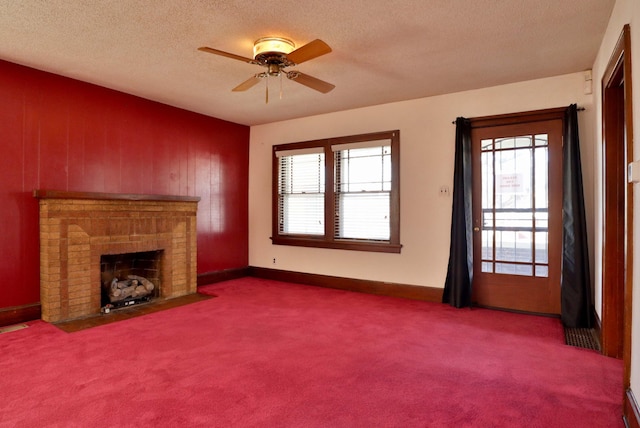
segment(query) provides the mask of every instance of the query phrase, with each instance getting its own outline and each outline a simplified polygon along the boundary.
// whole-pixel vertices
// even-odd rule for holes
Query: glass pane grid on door
[[[482,214],[481,225],[481,272],[538,277],[549,276],[548,255],[548,136],[544,134],[537,134],[503,138],[485,139],[481,141]]]

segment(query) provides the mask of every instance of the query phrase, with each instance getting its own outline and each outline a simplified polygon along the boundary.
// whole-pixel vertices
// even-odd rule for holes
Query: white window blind
[[[334,223],[334,237],[340,239],[357,239],[389,241],[390,235],[391,170],[391,146],[388,140],[332,146],[335,159],[335,201],[336,213]]]
[[[324,222],[325,156],[321,148],[310,150],[294,150],[277,152],[279,168],[278,199],[278,226],[280,234],[324,235]]]

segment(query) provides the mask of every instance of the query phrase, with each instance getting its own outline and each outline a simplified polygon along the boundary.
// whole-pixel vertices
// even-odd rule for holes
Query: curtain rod
[[[584,107],[577,107],[577,111],[584,111],[587,109]],[[456,120],[455,120],[450,123],[454,124],[456,123]]]

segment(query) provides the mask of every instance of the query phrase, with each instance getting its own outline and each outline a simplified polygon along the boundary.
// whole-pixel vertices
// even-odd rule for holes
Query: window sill
[[[295,237],[289,237],[278,236],[276,237],[271,237],[272,244],[277,245],[283,245],[309,247],[337,249],[374,252],[395,253],[400,253],[403,245],[382,242],[351,240],[338,240],[328,241],[323,238]]]

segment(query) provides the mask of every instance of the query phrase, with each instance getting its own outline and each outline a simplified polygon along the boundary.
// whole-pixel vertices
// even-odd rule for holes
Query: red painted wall
[[[249,127],[193,113],[100,87],[6,62],[0,62],[0,308],[39,302],[39,259],[38,202],[32,195],[33,189],[98,192],[201,196],[198,210],[198,274],[248,266],[248,185]]]

